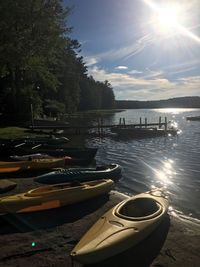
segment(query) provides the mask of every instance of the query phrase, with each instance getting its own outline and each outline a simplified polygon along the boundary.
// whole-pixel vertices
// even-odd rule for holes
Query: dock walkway
[[[75,125],[55,123],[51,123],[43,125],[41,124],[34,123],[28,127],[33,131],[37,131],[38,130],[43,131],[47,130],[54,131],[54,132],[63,130],[67,133],[76,134],[88,133],[89,135],[92,131],[93,135],[95,131],[96,133],[101,134],[103,134],[106,129],[112,130],[110,129],[122,127],[127,128],[157,128],[159,129],[163,127],[167,132],[169,121],[168,123],[167,118],[166,116],[163,123],[160,116],[158,122],[148,122],[146,117],[144,120],[144,123],[142,123],[142,118],[139,119],[139,123],[132,123],[127,124],[125,118],[120,118],[119,123],[120,124],[104,124],[104,122],[102,118],[98,119],[97,123],[88,125]]]

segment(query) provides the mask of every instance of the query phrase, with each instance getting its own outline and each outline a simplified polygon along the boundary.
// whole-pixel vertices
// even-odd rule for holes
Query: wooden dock
[[[64,131],[68,134],[90,134],[92,131],[93,135],[95,133],[100,135],[104,135],[106,129],[119,128],[117,127],[132,128],[157,128],[159,129],[163,127],[167,131],[169,122],[167,121],[167,117],[164,118],[164,122],[162,122],[162,118],[160,116],[158,122],[152,122],[148,123],[147,118],[144,119],[144,123],[142,123],[142,118],[139,119],[139,123],[133,124],[127,124],[125,118],[120,118],[118,124],[104,124],[104,122],[102,118],[98,118],[96,124],[86,125],[76,125],[62,124],[64,125],[58,124],[53,124],[49,123],[49,125],[39,125],[32,123],[33,124],[28,127],[33,131],[41,131],[41,132],[46,130],[50,131],[55,132],[63,130]]]

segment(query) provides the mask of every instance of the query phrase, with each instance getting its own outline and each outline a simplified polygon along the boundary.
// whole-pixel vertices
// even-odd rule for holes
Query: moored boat
[[[71,256],[76,260],[85,264],[89,264],[102,261],[108,258],[124,251],[137,244],[148,236],[159,224],[168,210],[168,198],[162,190],[157,189],[131,197],[121,202],[111,209],[100,218],[88,231],[81,239],[72,251]]]
[[[28,192],[0,198],[0,214],[13,213],[20,213],[38,211],[50,209],[72,204],[76,203],[108,193],[111,189],[113,185],[114,181],[107,179],[102,179],[102,180],[86,182],[82,183],[69,183],[44,186],[33,189]]]
[[[63,169],[56,171],[51,172],[38,176],[34,179],[37,182],[47,184],[51,184],[69,182],[75,180],[81,181],[85,181],[101,179],[110,179],[117,180],[121,175],[121,166],[117,164],[108,164],[110,165],[99,166],[95,168],[73,168]]]
[[[190,116],[186,117],[186,120],[195,121],[200,121],[200,116]]]

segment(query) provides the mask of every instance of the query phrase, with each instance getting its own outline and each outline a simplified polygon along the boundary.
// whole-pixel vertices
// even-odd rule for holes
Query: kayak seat
[[[126,219],[131,220],[145,220],[153,218],[157,216],[162,212],[162,208],[160,204],[156,201],[154,199],[148,198],[137,198],[135,199],[134,199],[127,201],[118,207],[115,212],[116,216]]]

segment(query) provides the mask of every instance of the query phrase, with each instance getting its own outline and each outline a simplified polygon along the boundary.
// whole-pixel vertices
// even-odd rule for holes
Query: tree
[[[31,117],[31,111],[30,106],[32,103],[35,116],[41,114],[46,110],[46,100],[52,101],[56,106],[55,110],[62,110],[62,112],[73,112],[78,109],[92,109],[109,108],[113,105],[114,97],[111,86],[107,81],[103,83],[96,81],[91,77],[87,77],[87,69],[84,63],[84,59],[77,54],[81,51],[79,41],[70,39],[67,35],[71,32],[71,28],[67,26],[67,19],[70,12],[70,8],[62,6],[62,0],[0,0],[0,85],[1,89],[0,94],[0,111],[16,120],[26,120]]]
[[[66,26],[66,18],[69,13],[69,8],[64,9],[60,0],[10,0],[0,1],[0,33],[1,37],[0,48],[0,71],[1,79],[7,79],[6,87],[3,88],[5,98],[9,98],[12,104],[11,108],[5,105],[4,109],[10,110],[12,114],[16,115],[22,111],[24,106],[19,103],[22,96],[32,90],[32,96],[36,96],[40,97],[45,93],[37,89],[51,91],[57,89],[59,82],[54,72],[54,66],[59,63],[59,57],[63,52],[69,40],[64,36],[72,30]]]

